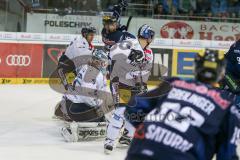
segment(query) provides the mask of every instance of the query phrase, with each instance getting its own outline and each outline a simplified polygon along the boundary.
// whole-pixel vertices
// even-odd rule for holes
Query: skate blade
[[[104,153],[107,155],[109,155],[113,152],[110,150],[104,149]]]
[[[118,143],[116,146],[116,148],[123,149],[127,149],[129,146],[130,145]]]

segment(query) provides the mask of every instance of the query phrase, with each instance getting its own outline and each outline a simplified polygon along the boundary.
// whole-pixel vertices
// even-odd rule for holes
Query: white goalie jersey
[[[103,100],[98,98],[98,92],[102,92],[100,91],[106,92],[110,92],[107,86],[107,80],[105,76],[102,72],[93,67],[89,65],[85,65],[83,66],[82,66],[75,79],[73,83],[76,89],[76,92],[73,94],[66,94],[65,97],[66,97],[74,103],[84,103],[90,106],[95,107],[101,106],[103,102]]]

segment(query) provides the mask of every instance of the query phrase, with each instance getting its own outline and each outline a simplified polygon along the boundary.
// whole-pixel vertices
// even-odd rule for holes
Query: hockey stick
[[[142,94],[143,90],[143,86],[144,88],[143,83],[143,79],[142,75],[143,77],[142,72],[142,64],[139,64],[140,74],[139,72],[140,80],[140,90]]]
[[[131,19],[132,21],[133,16],[130,16],[128,19],[126,26],[126,31],[128,31],[130,25]]]

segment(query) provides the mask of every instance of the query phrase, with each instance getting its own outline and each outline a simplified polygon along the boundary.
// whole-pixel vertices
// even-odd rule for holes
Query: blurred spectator
[[[56,1],[56,5],[55,5],[57,10],[65,11],[69,9],[70,7],[71,9],[71,4],[69,0],[56,0],[55,3]]]
[[[105,12],[106,11],[110,10],[113,6],[113,5],[117,4],[118,0],[103,0],[102,3],[102,8]]]
[[[194,17],[195,12],[194,14],[194,9],[190,9],[188,15],[188,20],[195,20],[195,15]]]
[[[230,13],[224,12],[222,13],[221,14],[221,21],[224,22],[228,22],[229,14]]]
[[[125,12],[122,13],[125,15],[148,16],[152,16],[152,11],[156,15],[168,15],[175,16],[182,15],[187,17],[183,19],[193,20],[216,21],[225,21],[232,22],[236,23],[240,14],[240,0],[187,0],[128,0],[129,3],[131,3]],[[54,9],[60,14],[78,13],[80,11],[87,11],[86,14],[92,13],[96,15],[96,11],[109,11],[109,9],[113,7],[113,5],[117,4],[119,0],[22,0],[28,4],[29,8],[39,9],[40,8],[47,8]],[[158,16],[160,17],[167,18],[167,16]],[[141,4],[143,5],[135,5],[135,3]],[[202,16],[199,18],[195,17],[197,16]],[[1,1],[5,2],[5,0],[0,0]],[[231,17],[233,19],[227,19]],[[43,3],[49,3],[47,4]]]
[[[76,12],[79,11],[80,7],[80,1],[82,0],[72,0],[71,7],[74,14]]]
[[[234,12],[233,11],[230,15],[230,17],[231,19],[232,17],[231,22],[235,23],[239,22],[237,20],[237,14]]]
[[[196,8],[196,0],[179,0],[179,8],[180,12],[185,13],[189,12],[190,10],[194,10],[195,12]]]
[[[223,15],[219,12],[216,12],[218,13],[213,14],[213,21],[221,22],[219,21],[221,21],[221,17]]]
[[[205,0],[197,0],[196,5],[196,13],[200,15],[198,16],[202,16],[209,12],[211,8],[211,3],[209,1]]]
[[[168,13],[172,14],[173,10],[172,12],[172,8],[175,8],[174,11],[175,9],[178,13],[179,1],[180,0],[163,0],[163,4],[164,10]]]
[[[227,1],[225,0],[212,0],[211,3],[211,9],[214,15],[215,14],[219,12],[224,13],[222,12],[226,12],[227,6]]]
[[[231,12],[235,12],[236,13],[240,11],[240,0],[228,0],[228,8],[229,6],[228,11]]]
[[[173,19],[174,19],[178,18],[173,16],[178,16],[179,14],[178,10],[176,6],[172,6],[171,9],[171,14]]]
[[[166,15],[166,11],[164,10],[163,5],[162,3],[158,3],[160,4],[156,5],[154,12],[155,15]]]
[[[24,1],[23,1],[26,5],[28,8],[30,12],[31,9],[35,9],[46,8],[47,6],[47,1],[43,0],[26,0]]]
[[[198,0],[189,0],[191,8],[195,11],[196,11],[197,7],[197,3],[196,5],[197,1]]]
[[[32,0],[32,8],[40,8],[41,4],[40,4],[39,0]]]
[[[80,3],[80,10],[83,11],[97,11],[97,1],[95,0],[81,0]]]
[[[6,9],[7,1],[3,0],[0,0],[0,10],[5,10]]]
[[[209,21],[207,22],[212,21],[213,21],[212,16],[213,18],[213,15],[211,11],[210,10],[207,14],[207,18],[206,16],[205,21]]]

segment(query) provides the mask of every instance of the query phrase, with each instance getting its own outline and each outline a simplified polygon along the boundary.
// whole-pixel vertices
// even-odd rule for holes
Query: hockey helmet
[[[206,49],[204,53],[203,54],[199,53],[197,55],[195,59],[195,78],[201,82],[206,83],[210,83],[219,82],[223,77],[223,75],[225,71],[226,66],[226,62],[224,58],[224,55],[222,55],[215,50],[212,50]]]
[[[103,16],[102,23],[103,21],[103,25],[115,23],[119,23],[120,13],[120,11],[119,10],[115,8],[116,9],[114,9],[109,12],[105,12]]]
[[[155,35],[155,33],[153,29],[149,26],[145,24],[139,28],[138,32],[138,36],[139,38],[148,39],[153,39]]]
[[[106,68],[108,64],[108,57],[107,53],[102,50],[98,50],[96,48],[93,52],[92,56],[92,60],[93,62],[96,66],[96,68],[97,66],[99,70],[100,68],[100,70],[105,72],[106,70]]]
[[[95,34],[96,32],[96,28],[94,27],[85,27],[83,28],[82,28],[81,32],[82,36],[86,38],[88,34],[93,33]]]

